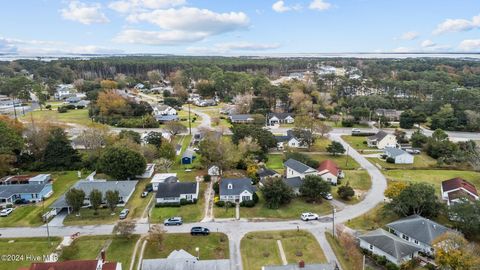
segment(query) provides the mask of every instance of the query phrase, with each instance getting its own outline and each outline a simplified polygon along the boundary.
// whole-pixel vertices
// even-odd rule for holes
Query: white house
[[[401,265],[401,264],[410,260],[417,256],[419,251],[421,251],[420,247],[407,241],[400,238],[382,229],[379,229],[372,231],[358,237],[360,247],[368,250],[374,254],[381,256],[385,256],[387,260],[397,265]]]
[[[277,141],[277,149],[280,150],[284,150],[286,146],[287,147],[292,148],[299,148],[304,149],[309,148],[307,144],[301,142],[301,140],[294,135],[292,130],[288,130],[286,136],[274,136]]]
[[[367,143],[368,147],[374,147],[380,149],[384,149],[387,147],[396,147],[397,143],[397,141],[395,135],[391,134],[389,134],[383,131],[379,131],[378,133],[372,136],[367,137]]]
[[[171,107],[172,106],[164,105],[160,105],[158,106],[154,106],[153,111],[154,115],[177,115],[177,110]]]
[[[414,162],[414,156],[401,149],[393,147],[385,147],[384,152],[387,157],[393,159],[395,164],[413,164]]]
[[[343,177],[343,173],[339,168],[337,164],[336,164],[331,160],[326,160],[321,163],[317,169],[318,173],[322,179],[334,185],[338,184],[338,179],[344,178]]]
[[[198,200],[199,186],[197,182],[180,182],[168,183],[159,183],[157,187],[156,200],[156,204],[169,203],[180,203],[182,199],[183,199],[189,202],[194,202]]]
[[[299,177],[302,179],[306,177],[308,175],[319,175],[319,172],[315,169],[310,167],[305,164],[293,159],[288,159],[288,160],[284,162],[285,172],[285,177],[288,178]]]
[[[244,201],[248,201],[253,200],[253,195],[255,192],[255,188],[252,184],[252,180],[249,178],[225,178],[220,180],[219,188],[220,198],[221,201],[227,201],[236,203],[240,203]]]
[[[439,236],[451,230],[431,220],[425,218],[418,215],[413,215],[390,223],[386,225],[389,231],[398,237],[420,248],[422,252],[429,254],[433,254],[434,250],[432,247],[432,242]]]
[[[474,201],[479,200],[479,196],[477,190],[475,186],[469,182],[461,178],[457,177],[452,179],[446,180],[442,182],[441,189],[442,199],[446,201],[447,205],[451,205],[463,201],[461,200]]]
[[[273,113],[268,115],[268,123],[270,126],[278,124],[290,124],[294,123],[294,118],[292,114],[288,113]]]
[[[54,94],[54,98],[58,100],[63,99],[68,97],[74,93],[74,85],[72,84],[59,84],[56,89]]]
[[[152,184],[152,187],[154,191],[157,191],[158,189],[158,184],[161,183],[171,183],[178,182],[177,173],[158,173],[154,175],[150,183]]]

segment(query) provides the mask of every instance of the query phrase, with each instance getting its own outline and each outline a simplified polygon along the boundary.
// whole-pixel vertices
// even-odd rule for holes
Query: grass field
[[[324,154],[313,154],[306,152],[302,153],[307,155],[313,159],[321,162],[325,160],[329,159],[335,162],[341,169],[345,170],[349,170],[358,169],[360,166],[354,159],[349,156],[343,155],[338,155],[336,156]],[[271,153],[266,156],[268,156],[268,160],[266,166],[271,169],[284,169],[283,164],[284,154],[275,154]]]
[[[127,203],[125,207],[126,208],[130,210],[130,212],[127,218],[129,219],[140,218],[141,218],[144,211],[152,197],[154,197],[156,193],[152,192],[151,192],[144,198],[141,197],[142,192],[144,191],[146,186],[150,183],[150,179],[143,179],[139,181],[139,182],[136,186],[136,188],[134,192]]]
[[[326,235],[327,240],[339,261],[340,266],[341,264],[342,269],[354,269],[354,265],[352,265],[352,263],[349,259],[344,249],[337,240],[333,238],[332,234],[327,232]]]
[[[0,227],[34,226],[38,226],[42,224],[42,218],[43,210],[42,203],[32,205],[27,205],[16,207],[14,211],[8,217],[4,217],[0,218]],[[67,171],[65,172],[56,172],[52,173],[53,183],[53,193],[51,197],[45,200],[44,205],[45,209],[48,210],[48,207],[54,202],[69,188],[78,180],[77,171]]]
[[[302,260],[308,263],[325,263],[326,259],[323,251],[314,237],[309,232],[303,231],[268,231],[266,232],[254,232],[246,234],[241,241],[241,249],[243,266],[245,270],[259,270],[262,266],[269,265],[282,265],[280,254],[277,243],[277,239],[281,241],[288,263],[295,264]]]
[[[84,208],[80,209],[80,215],[72,214],[67,215],[63,222],[64,226],[80,226],[91,225],[108,224],[112,224],[119,220],[118,216],[123,207],[117,207],[115,210],[115,215],[112,215],[110,209],[106,208],[98,209],[98,212],[95,216],[94,210],[89,208]]]
[[[367,192],[371,187],[371,179],[367,171],[363,170],[344,170],[345,178],[341,180],[341,185],[336,186],[332,187],[332,194],[334,198],[345,203],[350,204],[354,204],[359,202],[362,198],[357,197],[358,193],[357,192]],[[355,196],[349,200],[344,200],[339,197],[337,191],[340,186],[348,184],[356,191]]]
[[[107,260],[114,260],[122,263],[123,269],[129,269],[130,264],[135,245],[140,235],[133,235],[129,238],[119,237],[111,235],[104,235],[102,236],[85,236],[77,238],[70,246],[65,248],[60,259],[61,261],[70,260],[81,260],[96,259],[103,248],[105,248]]]
[[[327,139],[329,138],[320,137],[322,138],[317,138],[311,148],[310,151],[322,152],[326,152],[326,148],[331,144],[331,140]]]
[[[440,196],[440,186],[442,181],[457,177],[460,177],[471,182],[474,185],[478,187],[480,186],[480,173],[471,171],[444,170],[390,170],[383,173],[388,179],[392,181],[419,182],[423,182],[431,184],[435,187],[437,195]]]
[[[180,120],[179,122],[186,126],[187,128],[189,127],[188,116],[189,115],[188,108],[178,111],[178,117]],[[196,114],[192,112],[190,112],[191,126],[193,128],[199,126],[202,120],[201,116]],[[187,119],[184,121],[182,121],[182,119]],[[195,117],[195,121],[194,119]]]
[[[437,165],[437,161],[424,153],[422,153],[418,155],[414,155],[414,163],[412,164],[397,164],[389,163],[384,160],[382,160],[379,158],[367,158],[368,160],[374,164],[379,164],[382,168],[387,169],[426,169],[435,167]]]
[[[341,136],[343,140],[349,144],[349,145],[357,150],[374,150],[377,148],[371,148],[367,146],[368,145],[363,143],[366,141],[366,137],[360,136],[342,135],[344,136]]]
[[[165,235],[163,244],[160,248],[156,242],[147,242],[143,258],[146,259],[152,259],[165,258],[174,250],[182,249],[188,252],[194,256],[198,256],[195,247],[199,247],[199,256],[201,260],[228,259],[229,257],[229,248],[228,237],[222,233],[212,233],[207,236],[192,236],[186,233],[170,233]],[[213,231],[214,228],[209,228]]]
[[[19,260],[9,261],[6,258],[0,262],[0,270],[8,270],[17,269],[20,267],[29,267],[32,262],[33,261],[25,259],[25,255],[30,255],[39,256],[48,255],[53,252],[58,245],[62,239],[55,237],[50,238],[53,245],[49,246],[47,238],[24,238],[12,239],[4,238],[0,239],[0,247],[1,255],[23,255],[23,260],[22,257],[18,257]]]
[[[154,207],[151,214],[150,218],[152,223],[163,223],[164,219],[174,216],[178,216],[182,217],[184,222],[198,222],[203,218],[205,202],[204,198],[204,194],[207,184],[205,183],[200,183],[199,199],[196,204],[191,204],[185,205],[178,207]]]
[[[69,110],[68,112],[64,113],[59,113],[56,109],[48,110],[43,110],[41,111],[39,110],[28,113],[21,118],[28,121],[32,118],[36,121],[56,122],[61,123],[71,123],[83,125],[87,126],[90,125],[102,125],[97,123],[92,122],[88,115],[88,109]]]
[[[313,212],[320,215],[325,214],[331,211],[331,205],[326,201],[316,204],[308,203],[300,198],[295,198],[292,202],[277,209],[266,208],[265,201],[262,196],[261,192],[257,192],[259,197],[259,201],[256,206],[251,208],[243,207],[240,208],[240,217],[249,219],[258,218],[263,218],[273,220],[294,220],[300,218],[301,213],[306,212]],[[217,218],[235,218],[235,208],[214,207],[214,216]]]
[[[372,209],[368,212],[362,215],[350,220],[345,223],[345,225],[353,229],[361,231],[367,231],[376,229],[382,227],[386,224],[391,222],[397,220],[399,217],[390,213],[383,211],[384,203],[378,205]]]

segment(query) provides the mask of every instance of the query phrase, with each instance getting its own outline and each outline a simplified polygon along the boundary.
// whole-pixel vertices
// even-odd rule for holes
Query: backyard
[[[308,232],[301,230],[299,231],[279,231],[253,232],[246,234],[241,241],[241,249],[243,266],[245,270],[257,270],[267,265],[282,265],[280,252],[276,241],[281,241],[285,254],[288,263],[295,264],[302,260],[308,263],[325,263],[326,259],[323,251],[314,237]]]
[[[23,256],[23,260],[18,257],[18,260],[2,260],[0,264],[0,270],[8,270],[17,269],[20,267],[29,267],[32,262],[33,261],[25,259],[26,255],[40,256],[47,255],[51,254],[60,243],[61,239],[57,237],[52,237],[51,240],[52,245],[49,245],[47,238],[22,238],[12,239],[4,238],[0,239],[0,245],[1,255],[18,255]]]
[[[341,180],[341,184],[336,186],[332,186],[332,193],[333,197],[338,200],[348,204],[353,204],[357,203],[362,200],[363,194],[368,191],[371,187],[371,178],[368,173],[364,170],[344,170],[345,178]],[[348,184],[355,190],[355,196],[348,200],[344,200],[339,197],[337,191],[339,187]]]
[[[349,144],[349,145],[357,150],[373,150],[382,151],[380,150],[375,148],[371,148],[367,146],[366,141],[366,137],[360,136],[342,135],[344,136],[341,136],[343,140]]]
[[[420,153],[422,154],[414,155],[414,163],[412,164],[395,164],[386,162],[386,161],[376,157],[370,157],[366,158],[373,164],[379,164],[381,168],[388,169],[427,169],[435,167],[437,165],[437,161],[426,154],[424,153]]]
[[[94,124],[95,125],[100,125],[102,124],[95,123],[90,119],[88,113],[88,109],[81,109],[69,110],[64,113],[60,113],[55,109],[49,110],[46,109],[42,110],[38,110],[28,113],[20,118],[29,121],[33,118],[36,121],[42,121],[54,123],[63,123],[67,124],[69,123],[78,124],[86,126]]]
[[[196,247],[199,247],[199,256],[201,260],[225,259],[229,259],[229,243],[228,238],[225,234],[212,232],[207,236],[195,236],[185,233],[173,233],[165,234],[163,244],[159,247],[158,243],[148,241],[144,253],[144,259],[154,259],[165,258],[173,251],[182,249],[197,257]],[[209,229],[213,231],[213,227]]]

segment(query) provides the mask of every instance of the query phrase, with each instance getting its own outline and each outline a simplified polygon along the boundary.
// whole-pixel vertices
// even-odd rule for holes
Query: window
[[[415,245],[416,244],[418,244],[420,243],[416,240],[414,240]]]
[[[408,241],[409,241],[409,237],[403,234],[402,233],[402,238]]]
[[[373,250],[373,245],[370,244],[369,247],[370,250]]]
[[[230,182],[230,184],[228,184],[227,188],[231,190],[232,188],[233,190],[233,186]]]

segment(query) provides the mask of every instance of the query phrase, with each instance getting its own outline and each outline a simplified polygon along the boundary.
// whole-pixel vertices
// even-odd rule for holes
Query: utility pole
[[[333,215],[332,224],[333,237],[335,238],[335,214],[336,210],[334,206],[332,206],[332,217]]]
[[[192,134],[191,129],[191,116],[190,103],[188,103],[188,112],[189,128],[189,135],[190,135]]]
[[[346,160],[345,165],[346,169],[348,166],[348,162],[349,152],[349,148],[351,147],[347,146]]]
[[[50,237],[49,229],[48,218],[45,218],[45,212],[44,203],[45,199],[46,198],[42,197],[42,210],[43,214],[42,218],[44,218],[46,224],[47,236],[49,244],[50,247],[52,245]]]

